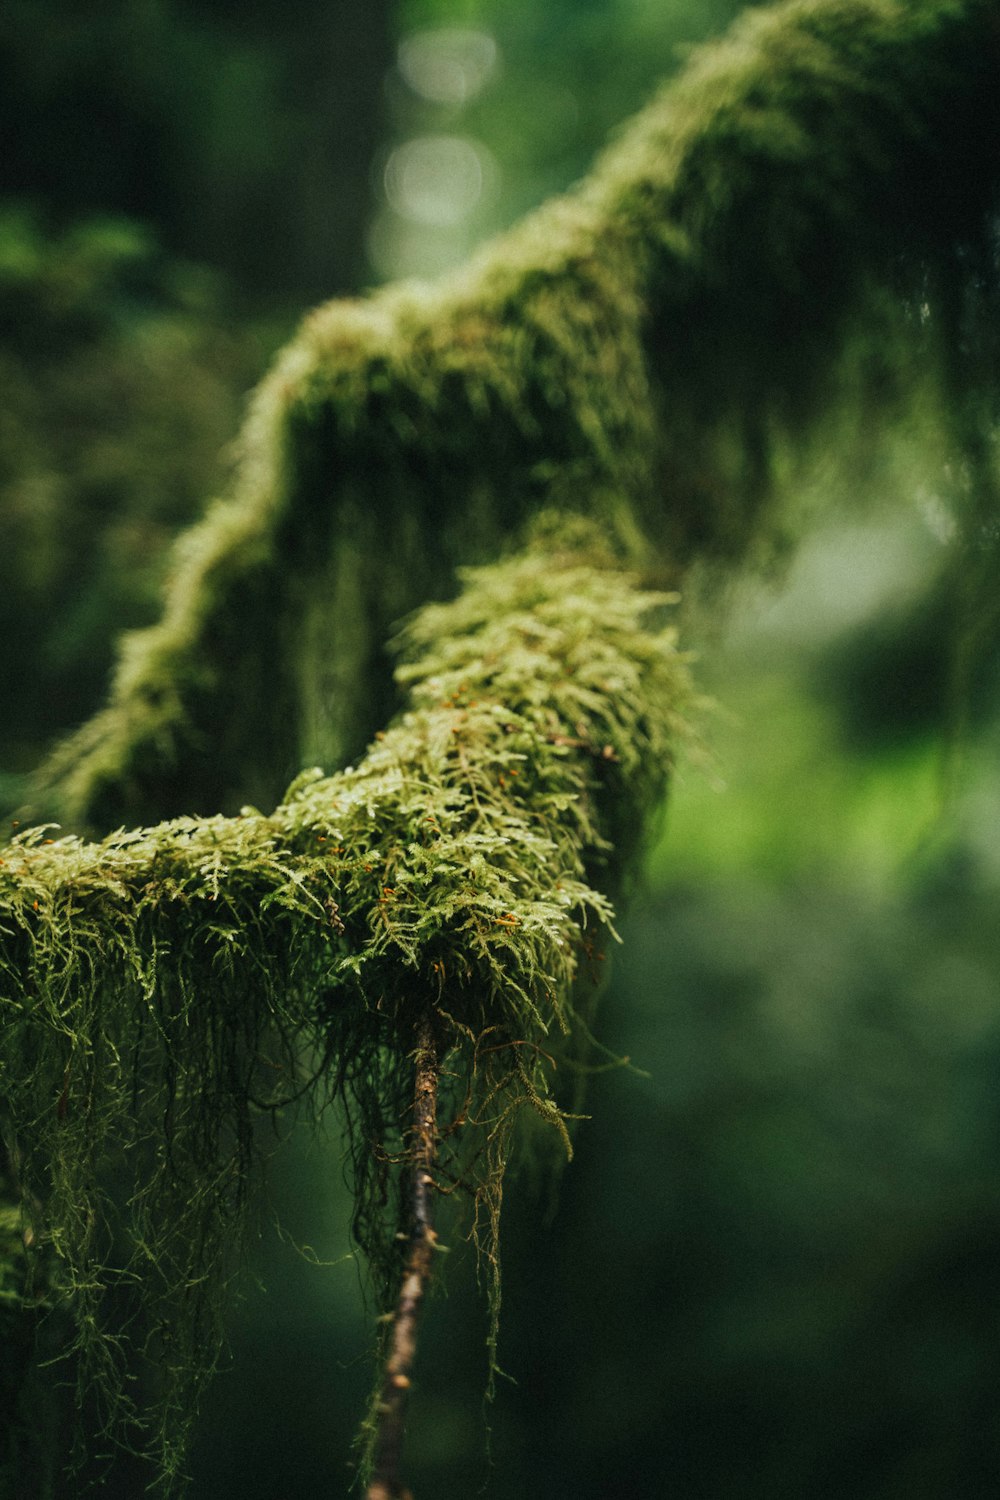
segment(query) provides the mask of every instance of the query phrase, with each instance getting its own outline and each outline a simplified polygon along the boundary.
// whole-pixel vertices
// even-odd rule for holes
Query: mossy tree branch
[[[970,381],[961,309],[972,282],[968,246],[988,243],[997,182],[1000,38],[991,0],[795,0],[745,15],[727,38],[696,54],[681,77],[635,119],[576,192],[550,203],[440,286],[405,285],[313,312],[259,391],[245,429],[232,495],[182,542],[162,624],[127,640],[109,706],[49,766],[56,815],[103,825],[273,802],[301,764],[337,765],[357,755],[394,706],[384,648],[392,623],[427,599],[449,595],[456,565],[489,561],[541,506],[586,509],[637,562],[656,557],[674,580],[691,560],[738,559],[775,541],[773,468],[794,437],[840,402],[837,350],[847,350],[860,432],[912,387],[911,365],[949,367]]]
[[[988,246],[997,179],[999,25],[989,0],[795,0],[749,16],[634,122],[577,192],[546,207],[440,288],[403,287],[315,312],[256,396],[232,493],[182,542],[162,623],[126,642],[110,704],[49,765],[46,795],[68,817],[95,825],[173,819],[90,843],[36,831],[14,841],[0,866],[3,1080],[38,1238],[58,1253],[83,1352],[121,1409],[123,1357],[108,1324],[107,1287],[142,1284],[150,1350],[164,1373],[154,1446],[176,1471],[192,1396],[217,1346],[220,1289],[260,1143],[256,1120],[300,1093],[343,1101],[352,1135],[358,1234],[386,1288],[395,1285],[410,1209],[393,1162],[412,1165],[423,1147],[398,1139],[412,1089],[413,1028],[432,1027],[443,1075],[458,1078],[448,1147],[492,1246],[515,1109],[527,1104],[569,1142],[550,1063],[558,1037],[582,1030],[577,956],[627,876],[662,793],[687,689],[671,638],[649,627],[665,601],[628,578],[623,562],[672,584],[695,559],[737,561],[774,538],[775,456],[834,400],[836,359],[875,294],[895,300],[890,353],[874,359],[866,399],[898,377],[911,340],[940,363],[942,387],[970,412],[996,373],[967,359],[963,312],[983,284],[969,245]],[[394,683],[382,654],[390,623],[432,598],[406,629]],[[535,525],[527,552],[454,583],[456,565],[493,560]],[[260,814],[303,763],[339,767],[361,754],[355,767],[300,776],[272,814]],[[108,1155],[135,1175],[124,1196],[108,1187]]]
[[[104,1388],[116,1416],[123,1412],[123,1345],[108,1316],[109,1287],[142,1286],[145,1334],[160,1369],[161,1399],[153,1441],[170,1471],[179,1464],[187,1416],[219,1342],[220,1289],[231,1266],[260,1144],[254,1121],[304,1094],[317,1110],[333,1096],[345,1103],[357,1194],[356,1231],[390,1305],[400,1267],[398,1233],[409,1234],[411,1203],[395,1164],[426,1162],[427,1130],[408,1143],[398,1132],[412,1088],[412,1037],[432,1033],[450,1081],[448,1167],[481,1206],[493,1233],[516,1110],[525,1104],[568,1140],[551,1064],[573,1038],[587,995],[573,984],[588,935],[611,920],[610,892],[621,885],[662,792],[687,693],[685,669],[659,619],[668,600],[637,587],[588,525],[561,526],[522,556],[471,575],[455,602],[426,608],[406,627],[398,676],[409,706],[356,766],[330,777],[305,772],[270,817],[248,808],[234,818],[183,819],[91,843],[32,830],[5,848],[0,873],[0,953],[3,1085],[36,1242],[54,1247],[75,1316],[84,1377]],[[496,1266],[495,1240],[486,1233],[484,1255]]]

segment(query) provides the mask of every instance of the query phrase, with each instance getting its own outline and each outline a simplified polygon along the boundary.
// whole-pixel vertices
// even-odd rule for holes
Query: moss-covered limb
[[[966,251],[991,243],[998,179],[1000,29],[991,0],[795,0],[788,5],[746,12],[723,42],[698,50],[682,78],[645,112],[599,166],[592,183],[600,207],[629,227],[655,285],[646,331],[656,382],[662,484],[668,499],[661,536],[678,556],[741,556],[773,519],[774,465],[784,431],[797,443],[808,426],[846,404],[861,413],[860,430],[900,417],[933,367],[946,407],[956,394],[949,377],[966,339],[952,308],[979,279]],[[965,389],[982,374],[959,359]],[[988,388],[993,421],[996,414],[996,384]]]
[[[726,297],[730,315],[752,290],[760,300],[745,315],[773,320],[790,293],[813,303],[829,292],[826,276],[861,257],[884,273],[884,255],[912,251],[914,235],[931,254],[979,233],[995,193],[998,108],[992,86],[1000,44],[995,7],[987,0],[793,0],[743,13],[725,38],[696,50],[679,80],[634,121],[598,164],[584,194],[662,262],[661,281],[669,299],[675,266],[684,264],[691,280]]]
[[[81,732],[50,770],[64,813],[108,826],[186,811],[229,811],[247,798],[270,802],[296,766],[315,760],[332,767],[357,754],[386,713],[391,691],[382,647],[389,624],[427,598],[447,596],[455,564],[489,560],[540,506],[586,506],[629,556],[665,553],[675,569],[695,557],[739,558],[761,537],[778,437],[839,399],[829,375],[867,284],[914,290],[931,313],[970,273],[954,247],[980,232],[997,183],[999,37],[990,0],[795,0],[746,17],[637,118],[578,191],[551,203],[438,287],[404,286],[314,312],[260,389],[247,423],[233,496],[184,540],[162,624],[128,641],[109,708]],[[851,371],[867,366],[866,415],[907,378],[905,319],[898,316]],[[957,333],[942,319],[942,344]]]
[[[84,1371],[104,1387],[116,1417],[129,1364],[115,1321],[135,1319],[161,1387],[151,1442],[176,1467],[192,1395],[217,1349],[220,1293],[247,1208],[252,1165],[262,1150],[260,1119],[303,1091],[318,1108],[333,1095],[344,1101],[358,1192],[357,1232],[375,1268],[381,1295],[391,1302],[400,1260],[395,1233],[408,1222],[403,1168],[413,1149],[399,1134],[412,1084],[413,1027],[431,1018],[449,1087],[443,1103],[443,1169],[490,1212],[496,1210],[514,1111],[526,1103],[565,1137],[565,1121],[552,1092],[551,1060],[575,1025],[580,956],[604,923],[662,791],[686,693],[684,668],[661,621],[665,600],[638,587],[581,526],[504,564],[470,573],[456,601],[418,614],[401,637],[399,679],[409,705],[353,769],[300,776],[274,814],[180,820],[90,843],[37,829],[15,839],[0,853],[0,1068],[36,1240],[56,1251]]]

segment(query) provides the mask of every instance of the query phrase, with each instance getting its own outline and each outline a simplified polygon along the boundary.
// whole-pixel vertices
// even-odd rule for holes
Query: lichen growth
[[[687,692],[686,670],[662,621],[667,599],[639,588],[585,527],[560,543],[556,533],[509,562],[469,573],[457,600],[420,611],[396,642],[407,707],[352,769],[301,774],[273,814],[179,820],[90,843],[37,828],[11,841],[0,864],[2,1082],[36,1243],[54,1249],[75,1321],[81,1377],[104,1390],[108,1422],[142,1422],[169,1475],[178,1469],[193,1401],[219,1347],[221,1296],[265,1141],[260,1122],[301,1095],[318,1111],[334,1097],[344,1104],[357,1198],[355,1225],[381,1296],[391,1296],[404,1208],[398,1188],[415,1021],[433,1015],[449,1081],[442,1167],[469,1196],[485,1259],[494,1265],[501,1190],[516,1111],[527,1105],[569,1146],[567,1123],[552,1080],[556,1056],[577,1025],[580,956],[606,939],[612,898],[634,865],[639,836],[661,799]],[[128,1409],[136,1345],[159,1368],[159,1396],[152,1414]]]

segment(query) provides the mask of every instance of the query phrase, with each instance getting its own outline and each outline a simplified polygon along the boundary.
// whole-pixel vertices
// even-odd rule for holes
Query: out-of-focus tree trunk
[[[364,237],[372,206],[371,163],[384,134],[384,81],[394,53],[393,0],[313,0],[288,8],[259,3],[249,9],[218,0],[209,8],[231,24],[237,36],[275,40],[275,48],[286,60],[282,75],[274,82],[281,108],[287,112],[287,163],[280,181],[235,174],[225,158],[200,162],[201,178],[182,199],[184,240],[194,254],[215,262],[261,291],[282,294],[301,304],[357,290],[367,278]]]
[[[139,7],[126,0],[17,0],[0,14],[0,130],[6,144],[0,166],[0,197],[38,205],[54,228],[91,216],[123,214],[151,226],[168,253],[216,266],[254,297],[298,307],[323,297],[354,291],[365,278],[363,244],[371,197],[370,162],[383,133],[384,76],[391,62],[394,36],[392,0],[305,0],[291,7],[265,0],[169,0]]]

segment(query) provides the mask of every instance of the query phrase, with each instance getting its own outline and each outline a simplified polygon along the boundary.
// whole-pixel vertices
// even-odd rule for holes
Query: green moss
[[[261,373],[267,336],[260,327],[235,328],[216,284],[163,256],[139,225],[94,219],[65,229],[45,228],[37,214],[0,202],[0,384],[4,392],[0,421],[0,633],[5,649],[4,688],[15,709],[0,724],[0,799],[5,810],[20,801],[19,780],[28,777],[53,735],[80,721],[101,698],[122,624],[156,619],[162,580],[161,564],[172,536],[202,513],[206,493],[228,470],[220,454],[241,415],[240,392]]]
[[[243,463],[233,494],[183,541],[162,624],[128,641],[109,705],[49,767],[59,815],[103,825],[273,800],[295,769],[313,758],[330,767],[357,755],[393,704],[384,643],[393,622],[427,598],[448,596],[455,566],[491,560],[540,508],[585,509],[634,560],[656,558],[673,579],[693,560],[737,560],[777,545],[787,524],[773,503],[806,427],[847,405],[856,418],[845,444],[904,408],[913,365],[947,367],[962,385],[976,385],[955,307],[976,277],[965,250],[984,237],[995,184],[997,34],[992,7],[983,0],[797,0],[748,15],[725,40],[696,55],[682,77],[638,116],[577,192],[550,203],[440,286],[400,285],[362,302],[335,302],[313,313],[260,389],[242,439]],[[860,359],[849,356],[876,293],[883,338]]]
[[[525,555],[469,575],[457,600],[418,613],[397,643],[406,708],[353,769],[301,774],[271,817],[247,809],[234,818],[184,819],[91,843],[34,830],[12,841],[0,866],[3,1088],[22,1151],[24,1188],[38,1243],[56,1251],[75,1321],[83,1378],[104,1388],[110,1422],[128,1415],[129,1360],[119,1328],[122,1298],[141,1297],[141,1346],[159,1367],[160,1399],[148,1439],[176,1469],[193,1400],[218,1348],[221,1298],[261,1147],[257,1122],[303,1092],[318,1110],[333,1096],[345,1102],[357,1192],[356,1230],[374,1268],[380,1295],[392,1295],[402,1205],[393,1164],[406,1156],[399,1125],[412,1084],[409,1060],[417,1018],[433,1014],[451,1079],[445,1167],[474,1199],[483,1252],[493,1264],[501,1188],[516,1110],[526,1103],[570,1143],[552,1078],[554,1059],[578,1026],[577,971],[612,919],[610,892],[623,884],[662,792],[687,683],[670,634],[657,627],[666,599],[639,589],[587,527],[545,533]]]
[[[995,181],[997,25],[987,0],[797,0],[748,18],[635,121],[576,193],[550,204],[440,287],[405,286],[314,312],[259,391],[245,429],[236,488],[182,541],[161,624],[126,641],[110,704],[48,766],[48,794],[70,817],[104,826],[189,815],[92,844],[35,831],[13,842],[0,865],[3,1085],[18,1134],[37,1240],[59,1255],[84,1374],[107,1393],[109,1423],[122,1419],[132,1366],[119,1330],[132,1319],[161,1387],[145,1438],[175,1472],[194,1399],[218,1348],[221,1295],[262,1147],[261,1121],[304,1092],[317,1109],[333,1096],[345,1107],[358,1197],[356,1229],[383,1289],[392,1282],[415,1021],[431,1014],[447,1056],[446,1167],[472,1198],[474,1228],[493,1267],[501,1189],[517,1109],[526,1105],[569,1140],[553,1068],[587,1020],[578,972],[606,926],[660,801],[686,683],[671,640],[652,628],[665,600],[631,581],[623,564],[670,585],[696,560],[735,563],[773,547],[781,532],[775,479],[811,422],[861,431],[904,405],[913,351],[934,370],[959,448],[975,458],[977,516],[993,474],[982,432],[991,361],[969,357],[968,318]],[[273,815],[238,809],[248,799],[269,807],[298,767],[315,760],[328,771],[360,755],[356,767],[299,776]],[[398,641],[403,660],[393,680],[385,644],[394,621],[425,603]],[[882,346],[857,333],[877,305]],[[455,567],[488,561],[456,595]],[[529,533],[529,551],[496,564]]]

